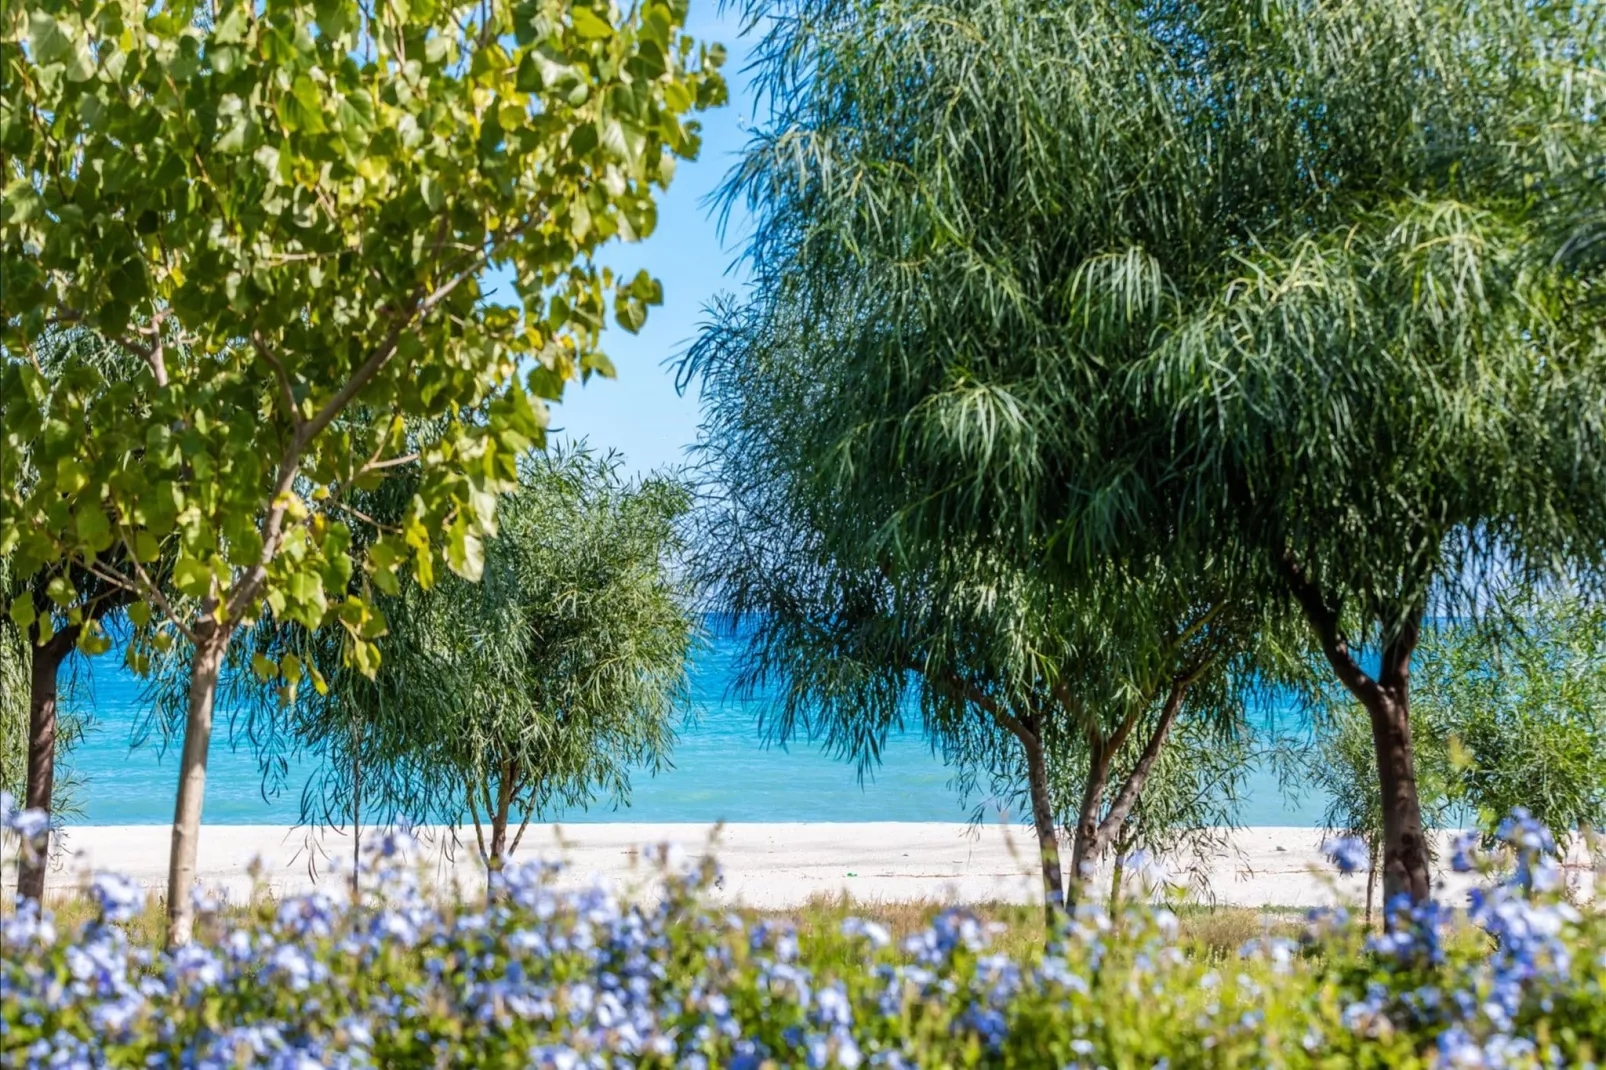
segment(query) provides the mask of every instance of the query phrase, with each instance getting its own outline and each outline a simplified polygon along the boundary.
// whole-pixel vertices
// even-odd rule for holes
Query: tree
[[[1232,86],[1209,99],[1226,130],[1222,160],[1255,189],[1253,242],[1222,255],[1211,285],[1135,372],[1134,383],[1166,425],[1199,522],[1215,528],[1215,540],[1260,560],[1272,585],[1299,606],[1336,678],[1368,712],[1380,790],[1384,895],[1424,899],[1431,889],[1410,715],[1412,668],[1430,600],[1465,614],[1496,567],[1537,576],[1569,567],[1598,568],[1606,541],[1606,453],[1598,415],[1606,409],[1606,350],[1580,274],[1534,263],[1529,251],[1544,242],[1549,208],[1540,190],[1570,177],[1570,160],[1599,155],[1600,126],[1566,87],[1573,77],[1600,84],[1601,13],[1584,5],[1453,5],[1389,2],[1339,4],[1270,18],[1225,4],[1202,24],[1199,59]],[[1375,673],[1361,666],[1362,646],[1380,653]]]
[[[1535,592],[1499,591],[1486,617],[1437,618],[1427,623],[1413,673],[1412,733],[1423,809],[1429,828],[1471,820],[1492,842],[1498,825],[1519,807],[1559,833],[1589,834],[1606,819],[1606,610],[1569,592],[1552,589]],[[1373,749],[1368,715],[1345,690],[1329,689],[1318,700],[1318,759],[1309,770],[1310,782],[1329,797],[1326,824],[1363,839],[1375,860],[1381,849],[1383,829],[1380,801],[1371,789]]]
[[[417,457],[423,477],[401,530],[377,541],[365,568],[374,586],[391,590],[404,560],[427,586],[438,554],[461,576],[478,576],[498,494],[514,481],[516,458],[542,437],[541,398],[555,398],[568,378],[611,369],[595,347],[608,303],[624,327],[637,329],[661,288],[645,274],[617,282],[590,257],[605,241],[646,237],[655,223],[653,192],[699,144],[688,113],[723,100],[718,54],[677,35],[685,3],[661,0],[618,12],[610,5],[560,0],[398,8],[276,0],[265,6],[226,2],[199,24],[189,3],[136,12],[105,2],[10,8],[1,25],[5,75],[0,143],[12,168],[4,196],[5,347],[4,430],[9,446],[31,445],[41,477],[24,493],[6,478],[0,544],[20,575],[66,560],[136,594],[135,621],[194,646],[169,883],[170,940],[185,943],[217,674],[236,629],[265,613],[312,628],[339,622],[357,667],[372,672],[383,623],[364,596],[342,596],[353,573],[348,522],[331,518],[345,496]],[[142,356],[147,368],[123,390],[50,391],[27,354],[51,324],[80,324]],[[179,533],[172,583],[197,609],[173,604],[147,573],[159,539]],[[518,305],[489,302],[481,281],[496,266],[509,269]],[[404,454],[409,428],[436,419],[441,433]],[[341,418],[356,404],[373,420],[361,426]],[[148,402],[149,414],[128,412],[129,391]]]
[[[378,812],[381,820],[423,814],[456,821],[466,814],[474,825],[481,858],[494,871],[516,850],[530,819],[558,808],[585,807],[602,794],[618,805],[628,799],[631,770],[665,764],[687,696],[687,665],[699,629],[676,561],[685,551],[680,522],[690,503],[688,489],[671,477],[625,481],[617,459],[579,451],[526,457],[517,490],[502,504],[498,535],[487,542],[484,573],[478,584],[451,577],[427,589],[410,580],[378,600],[391,625],[380,645],[385,657],[372,680],[350,669],[333,669],[327,695],[309,694],[294,712],[295,730],[310,751],[325,755],[324,774],[308,791],[309,817]],[[318,657],[326,664],[341,664],[324,635]]]
[[[1305,776],[1309,784],[1328,799],[1322,822],[1327,828],[1361,840],[1367,851],[1366,921],[1372,922],[1377,879],[1384,845],[1384,829],[1381,798],[1376,789],[1376,751],[1369,715],[1346,690],[1327,688],[1317,699],[1317,739]],[[1446,740],[1437,733],[1438,724],[1413,709],[1412,736],[1420,802],[1426,828],[1444,828],[1452,819],[1445,788],[1448,776]]]
[[[1045,907],[1050,919],[1081,894],[1084,874],[1124,831],[1175,726],[1205,722],[1220,728],[1241,721],[1244,695],[1273,664],[1267,657],[1275,622],[1261,621],[1253,603],[1235,593],[1226,574],[1178,575],[1156,556],[1110,561],[1070,585],[1040,566],[1044,550],[1027,551],[958,529],[941,542],[883,546],[876,529],[890,520],[881,501],[846,496],[817,479],[833,462],[829,423],[862,385],[806,356],[819,341],[734,310],[700,337],[687,357],[683,374],[700,382],[706,418],[699,444],[711,504],[704,512],[694,575],[713,618],[745,644],[735,688],[775,701],[766,730],[781,742],[801,733],[867,768],[914,703],[931,744],[964,770],[1008,783],[1028,804],[1041,858]],[[1065,884],[1057,820],[1071,815],[1070,882]],[[1084,756],[1072,797],[1065,794],[1070,752]]]
[[[820,442],[814,481],[868,515],[865,539],[896,549],[959,538],[1047,548],[1072,584],[1105,556],[1156,552],[1178,573],[1221,567],[1302,617],[1334,673],[1369,708],[1385,825],[1384,891],[1422,898],[1429,888],[1409,729],[1409,667],[1429,595],[1469,594],[1493,562],[1537,573],[1600,563],[1606,543],[1606,333],[1588,302],[1589,272],[1533,253],[1556,245],[1547,190],[1577,187],[1578,162],[1599,160],[1602,128],[1578,85],[1600,86],[1602,17],[1597,5],[1365,0],[1316,5],[1038,3],[1031,0],[796,0],[760,45],[771,113],[727,191],[752,211],[753,321],[792,332],[826,380],[853,383],[812,426]],[[1362,671],[1353,653],[1363,643],[1383,651],[1378,676]]]

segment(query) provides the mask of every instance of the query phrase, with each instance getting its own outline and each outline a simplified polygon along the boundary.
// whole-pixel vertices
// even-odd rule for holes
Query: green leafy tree
[[[805,359],[811,340],[737,313],[706,333],[688,355],[684,373],[700,381],[706,418],[699,447],[710,497],[695,559],[696,582],[711,611],[743,648],[735,687],[771,701],[764,730],[778,742],[804,735],[865,768],[877,761],[886,737],[916,707],[923,732],[970,784],[990,779],[995,793],[1025,800],[1041,855],[1044,903],[1051,917],[1081,893],[1084,871],[1120,839],[1178,723],[1235,724],[1266,652],[1261,644],[1273,627],[1218,574],[1201,579],[1167,572],[1161,560],[1113,561],[1071,586],[1038,565],[1041,556],[955,530],[939,544],[885,545],[875,528],[887,520],[882,501],[846,497],[817,478],[833,464],[831,422],[863,387],[834,363]],[[1070,882],[1059,849],[1061,821],[1071,828]],[[1082,757],[1073,788],[1064,774],[1073,753]]]
[[[1585,833],[1606,823],[1606,606],[1554,591],[1523,602],[1506,597],[1500,615],[1483,627],[1451,622],[1438,623],[1429,630],[1414,676],[1421,716],[1443,740],[1450,772],[1444,789],[1451,803],[1466,808],[1488,836],[1516,807],[1525,808],[1559,835]]]
[[[647,237],[655,224],[654,192],[699,145],[690,112],[722,101],[719,58],[678,34],[686,5],[667,0],[630,7],[564,0],[372,8],[358,3],[224,2],[201,20],[187,2],[150,9],[53,1],[5,9],[0,144],[9,163],[3,215],[5,306],[4,432],[8,445],[30,444],[39,478],[24,489],[4,462],[0,546],[20,576],[65,561],[136,594],[135,624],[194,647],[168,891],[172,941],[185,942],[217,677],[235,630],[264,613],[308,627],[343,626],[354,665],[373,672],[384,624],[363,591],[349,595],[351,530],[336,505],[416,454],[422,477],[401,529],[376,541],[364,564],[372,585],[395,591],[404,561],[427,586],[440,556],[461,576],[478,577],[498,493],[514,482],[517,457],[543,436],[542,398],[555,398],[569,378],[611,369],[596,347],[608,306],[627,329],[637,329],[661,288],[646,274],[618,281],[591,259],[603,242]],[[119,388],[50,389],[29,354],[52,324],[82,325],[144,358],[141,377]],[[161,540],[177,532],[172,601],[148,572]],[[492,268],[511,275],[513,304],[493,302],[482,283]],[[413,450],[408,431],[427,419],[440,431]]]
[[[1055,803],[1047,781],[1051,739],[1088,757],[1074,805],[1072,883],[1120,832],[1171,729],[1185,712],[1225,713],[1261,630],[1273,635],[1280,607],[1250,604],[1229,561],[1177,526],[1182,498],[1138,512],[1123,505],[1124,479],[1149,479],[1162,499],[1164,466],[1126,393],[1125,370],[1146,351],[1162,306],[1147,291],[1150,264],[1125,252],[1139,233],[1187,250],[1199,228],[1184,180],[1195,165],[1168,82],[1175,68],[1163,30],[1140,5],[982,0],[956,4],[798,0],[757,45],[768,116],[726,189],[729,203],[745,200],[755,222],[747,254],[754,284],[741,301],[719,305],[683,370],[705,384],[712,477],[729,499],[711,584],[721,605],[750,614],[758,633],[749,646],[753,680],[787,683],[778,732],[797,722],[846,753],[873,760],[911,672],[929,733],[955,757],[974,752],[984,767],[1011,760],[1018,745],[1043,859],[1046,901],[1061,898]],[[1135,757],[1123,782],[1112,782],[1114,764],[1130,743]],[[1219,672],[1222,690],[1200,685]]]
[[[1226,130],[1221,157],[1249,189],[1253,244],[1224,251],[1197,301],[1176,308],[1176,324],[1133,378],[1168,427],[1201,521],[1218,541],[1263,562],[1270,586],[1298,604],[1335,677],[1368,712],[1380,795],[1384,896],[1427,897],[1430,878],[1411,717],[1412,668],[1430,602],[1465,614],[1496,564],[1531,575],[1601,564],[1606,504],[1606,348],[1580,274],[1533,263],[1530,251],[1545,242],[1549,207],[1541,189],[1571,179],[1571,160],[1598,153],[1602,130],[1567,86],[1574,79],[1600,87],[1601,13],[1589,5],[1459,5],[1381,1],[1262,13],[1225,4],[1208,15],[1201,63],[1220,68],[1234,89],[1210,98]],[[1379,652],[1375,673],[1360,664],[1362,647]]]
[[[366,812],[382,822],[409,816],[472,820],[481,857],[494,870],[516,849],[530,820],[558,808],[585,807],[603,795],[617,805],[628,800],[632,769],[660,767],[669,758],[676,720],[687,706],[687,664],[699,630],[677,560],[685,553],[681,521],[690,504],[689,490],[671,477],[624,480],[617,459],[581,451],[529,456],[522,464],[519,487],[501,504],[498,535],[486,543],[485,568],[478,584],[451,577],[427,588],[411,580],[378,600],[391,625],[380,645],[385,657],[371,680],[348,668],[333,669],[327,694],[309,693],[294,712],[293,729],[310,752],[324,756],[322,777],[307,787],[305,818],[342,821]],[[339,666],[339,641],[316,636],[314,657]]]
[[[1172,4],[962,0],[796,0],[759,46],[771,112],[728,190],[752,210],[752,293],[720,326],[791,333],[824,382],[856,383],[855,391],[822,391],[814,481],[864,516],[864,542],[901,550],[955,540],[1051,550],[1045,563],[1075,588],[1108,556],[1159,554],[1181,575],[1223,568],[1303,619],[1332,671],[1370,712],[1384,825],[1384,889],[1425,897],[1428,871],[1409,729],[1409,667],[1429,595],[1466,595],[1495,560],[1534,573],[1601,562],[1606,542],[1606,342],[1587,271],[1555,260],[1555,190],[1579,188],[1579,162],[1599,160],[1602,12],[1584,2],[1464,4],[1419,0]],[[1383,652],[1378,674],[1362,671],[1353,652],[1365,644]]]

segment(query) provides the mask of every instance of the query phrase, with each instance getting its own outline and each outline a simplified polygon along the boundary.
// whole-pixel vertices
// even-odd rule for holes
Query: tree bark
[[[1377,849],[1375,843],[1368,843],[1368,874],[1365,907],[1365,926],[1369,931],[1373,921],[1375,895],[1378,872],[1377,859]]]
[[[350,884],[350,890],[353,907],[360,905],[361,845],[361,805],[362,783],[361,749],[362,741],[362,723],[359,717],[353,723],[352,773],[353,777],[352,812],[353,836],[353,866]]]
[[[1034,732],[1028,731],[1019,737],[1025,751],[1028,776],[1028,787],[1039,851],[1044,893],[1045,921],[1051,927],[1057,923],[1065,908],[1066,900],[1063,885],[1057,833],[1047,773],[1046,760],[1040,737]]]
[[[232,630],[209,620],[199,628],[191,668],[186,726],[180,764],[180,775],[172,829],[168,887],[169,949],[188,944],[193,936],[194,912],[191,893],[195,879],[208,756],[216,692],[224,656]]]
[[[58,632],[43,644],[31,645],[29,727],[25,799],[25,808],[51,812],[54,788],[54,763],[58,732],[59,669],[76,642],[80,628],[73,626]],[[17,895],[42,901],[49,848],[48,831],[40,842],[23,848],[20,856]]]

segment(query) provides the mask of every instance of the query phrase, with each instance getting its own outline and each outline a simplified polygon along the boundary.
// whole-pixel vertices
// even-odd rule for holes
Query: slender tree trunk
[[[1125,831],[1125,823],[1136,803],[1173,725],[1179,714],[1193,676],[1179,678],[1174,681],[1159,718],[1151,731],[1142,753],[1118,791],[1098,829],[1098,842],[1111,843],[1121,839]],[[1106,764],[1114,755],[1106,755]]]
[[[489,873],[504,868],[508,846],[508,830],[514,786],[513,779],[513,764],[510,759],[501,767],[495,809],[492,815],[491,843],[487,865]]]
[[[60,667],[76,643],[79,628],[71,627],[53,635],[45,644],[29,646],[31,654],[29,724],[25,800],[25,808],[51,812],[54,788],[54,764],[58,733],[58,683]],[[24,845],[19,862],[18,897],[42,900],[49,849],[48,830],[34,845]]]
[[[1108,783],[1109,770],[1113,751],[1101,736],[1090,733],[1089,773],[1085,784],[1074,835],[1067,901],[1072,907],[1083,898],[1100,850],[1100,826],[1098,817]]]
[[[194,912],[191,893],[195,878],[206,778],[206,771],[217,686],[231,630],[209,621],[200,627],[192,662],[186,723],[172,833],[168,887],[169,948],[185,945],[193,938]]]
[[[1124,874],[1124,863],[1122,854],[1118,852],[1112,864],[1112,873],[1108,904],[1108,912],[1113,915],[1118,909]]]
[[[1050,927],[1056,925],[1065,908],[1066,901],[1062,880],[1062,869],[1044,751],[1039,737],[1034,733],[1021,737],[1026,756],[1029,793],[1039,851],[1044,893],[1045,920]]]

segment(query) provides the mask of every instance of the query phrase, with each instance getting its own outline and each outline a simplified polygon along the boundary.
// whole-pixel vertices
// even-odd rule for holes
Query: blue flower
[[[1334,863],[1342,874],[1349,875],[1366,868],[1370,861],[1370,853],[1364,841],[1358,837],[1348,836],[1325,842],[1322,846],[1322,853]]]

